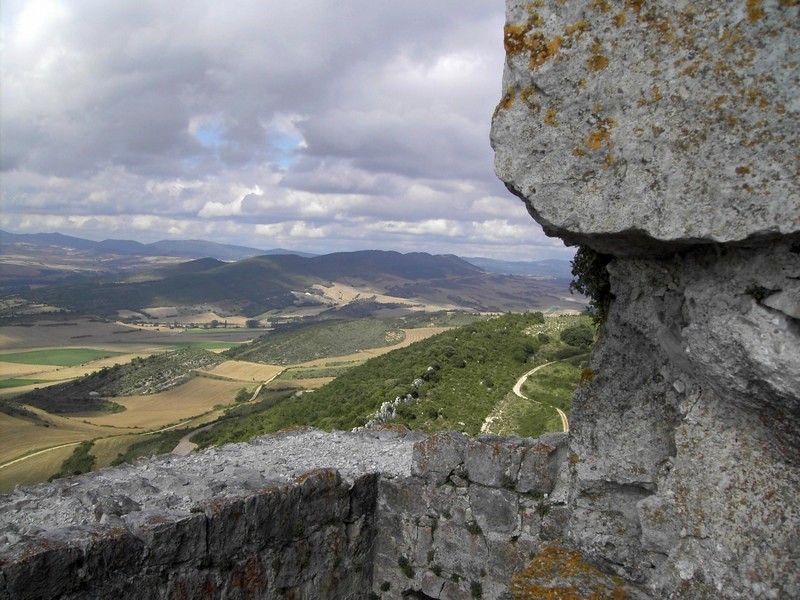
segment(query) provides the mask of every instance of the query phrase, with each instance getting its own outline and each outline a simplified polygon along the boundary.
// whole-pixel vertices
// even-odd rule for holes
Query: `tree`
[[[612,296],[608,272],[606,267],[613,257],[609,255],[598,253],[588,246],[580,245],[572,263],[572,273],[576,278],[568,285],[571,292],[578,292],[590,298],[590,305],[593,309],[593,316],[596,323],[603,323],[607,318]]]
[[[574,347],[582,348],[591,346],[594,341],[594,335],[591,329],[588,325],[583,324],[570,327],[565,329],[561,332],[560,337],[563,342]]]
[[[247,319],[245,323],[246,328],[252,329],[259,328],[260,326],[260,321],[256,319]]]

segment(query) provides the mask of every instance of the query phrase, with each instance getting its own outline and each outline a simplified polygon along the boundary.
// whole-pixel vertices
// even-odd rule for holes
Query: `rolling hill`
[[[114,315],[120,310],[139,311],[148,307],[202,305],[210,306],[220,314],[253,316],[291,308],[336,305],[340,303],[325,297],[325,290],[335,283],[348,285],[361,291],[360,301],[377,296],[405,304],[429,304],[441,307],[497,312],[533,310],[568,304],[563,299],[568,295],[567,282],[489,273],[453,255],[408,254],[386,251],[358,251],[307,257],[292,255],[259,256],[228,264],[209,257],[121,277],[100,277],[63,285],[56,285],[20,292],[20,296],[32,301],[60,307],[83,314]]]

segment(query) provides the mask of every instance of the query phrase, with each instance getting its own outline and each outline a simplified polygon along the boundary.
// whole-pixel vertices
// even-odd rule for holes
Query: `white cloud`
[[[370,248],[473,254],[478,252],[538,259],[532,253],[570,254],[544,238],[519,201],[510,196],[494,176],[488,137],[489,121],[501,88],[503,5],[482,0],[407,0],[403,2],[244,0],[233,10],[225,3],[199,3],[189,0],[84,3],[67,0],[6,0],[0,4],[3,45],[0,126],[2,224],[11,230],[59,230],[79,236],[148,239],[209,236],[219,242],[289,246],[313,252]]]

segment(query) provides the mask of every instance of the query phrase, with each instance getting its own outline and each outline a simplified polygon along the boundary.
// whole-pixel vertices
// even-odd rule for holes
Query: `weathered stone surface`
[[[492,137],[498,174],[550,234],[610,255],[611,307],[585,381],[573,400],[568,460],[556,477],[549,513],[540,523],[539,537],[566,540],[585,558],[657,597],[714,598],[779,598],[800,596],[800,458],[800,325],[800,181],[796,150],[800,136],[800,106],[796,92],[800,76],[800,4],[781,0],[581,2],[507,0],[505,95],[494,116]]]
[[[516,486],[517,491],[524,493],[548,494],[553,490],[560,466],[564,461],[568,453],[568,436],[564,434],[549,434],[547,441],[541,439],[524,450],[519,470],[519,474]]]
[[[508,581],[540,546],[539,535],[552,507],[545,498],[514,490],[521,459],[526,448],[543,449],[547,462],[557,456],[565,436],[545,436],[540,440],[485,438],[474,440],[456,432],[430,436],[408,432],[323,433],[309,430],[267,437],[196,456],[156,460],[16,491],[0,501],[0,598],[138,599],[165,598],[259,598],[360,599],[368,597],[398,598],[406,592],[440,598],[508,599]],[[319,467],[298,474],[296,464]],[[198,499],[175,496],[188,488]],[[466,463],[479,481],[468,479]],[[462,473],[458,487],[452,480],[455,472]],[[412,451],[417,465],[412,476]],[[291,454],[292,465],[282,458]]]
[[[518,442],[499,437],[487,436],[471,440],[467,443],[464,453],[464,464],[467,476],[471,482],[493,487],[514,487],[519,473],[520,465],[525,447]]]
[[[424,478],[428,483],[441,484],[445,483],[457,466],[464,462],[464,452],[468,438],[463,434],[456,432],[443,432],[432,435],[414,445],[412,459],[412,474]]]
[[[619,256],[664,253],[700,242],[727,243],[759,238],[773,238],[796,231],[800,223],[800,182],[796,149],[800,143],[800,101],[796,92],[800,76],[800,9],[796,2],[729,0],[620,2],[594,1],[579,2],[507,0],[506,57],[502,99],[493,118],[492,137],[498,176],[521,198],[548,234]]]

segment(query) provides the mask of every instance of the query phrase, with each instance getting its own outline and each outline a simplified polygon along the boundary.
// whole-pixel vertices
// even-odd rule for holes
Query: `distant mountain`
[[[41,246],[53,246],[71,248],[82,250],[93,249],[98,243],[92,241],[57,233],[14,234],[0,230],[0,243],[5,244],[13,244],[22,243]]]
[[[69,248],[80,250],[93,250],[101,253],[148,256],[168,256],[190,258],[202,258],[209,257],[227,261],[234,261],[261,255],[284,254],[292,254],[309,257],[314,254],[292,251],[278,248],[266,250],[199,240],[167,240],[146,244],[130,240],[109,239],[97,242],[56,233],[18,234],[0,231],[0,244],[27,244],[37,246]]]
[[[573,276],[571,270],[571,261],[563,259],[548,259],[536,261],[506,261],[477,257],[464,257],[464,260],[487,271],[503,274],[571,280]]]
[[[360,251],[305,257],[294,255],[263,255],[231,263],[206,258],[121,277],[103,277],[62,285],[55,285],[18,293],[28,299],[86,314],[114,315],[118,310],[140,311],[145,308],[167,306],[205,306],[221,313],[254,316],[269,311],[303,307],[327,309],[332,302],[320,290],[329,289],[333,283],[344,284],[364,291],[362,301],[382,294],[411,304],[420,303],[496,312],[534,310],[562,304],[567,293],[566,284],[490,273],[456,256],[380,251]]]

